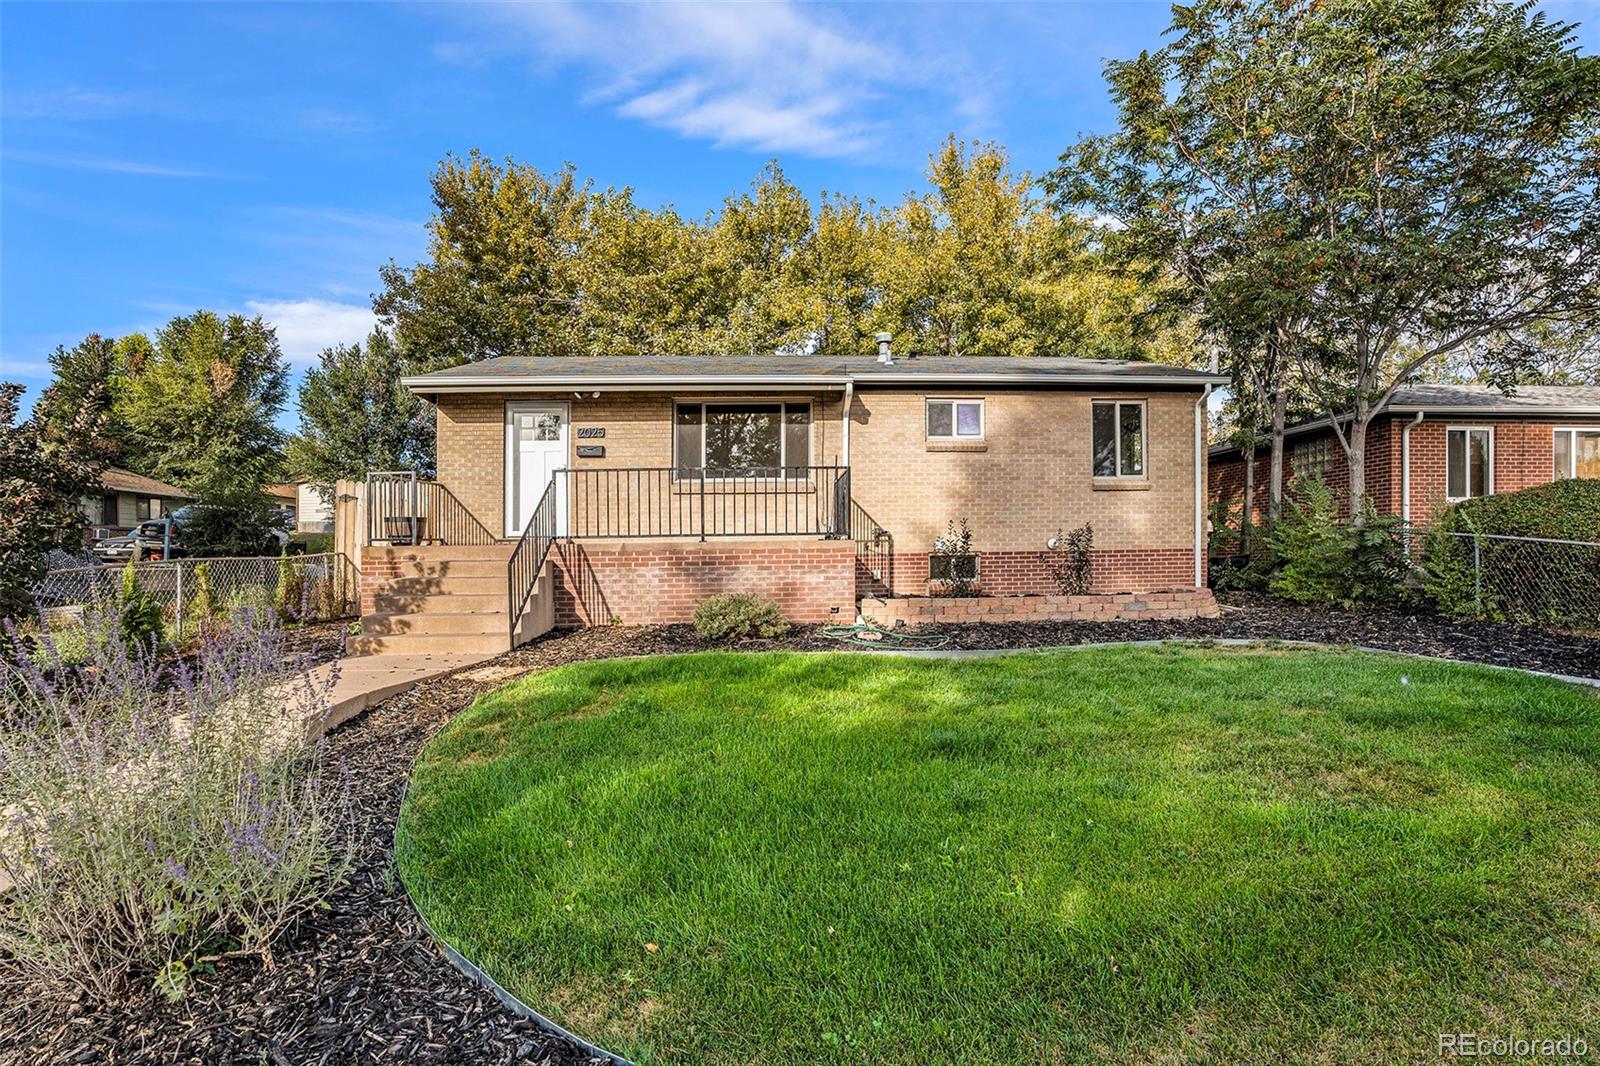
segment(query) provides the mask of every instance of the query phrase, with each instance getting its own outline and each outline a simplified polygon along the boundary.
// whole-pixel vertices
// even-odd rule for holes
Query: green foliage
[[[122,638],[131,649],[150,650],[161,644],[163,633],[163,614],[161,605],[154,595],[141,587],[137,566],[131,558],[122,569],[116,608]]]
[[[98,475],[110,450],[104,435],[104,395],[92,388],[81,398],[52,386],[37,399],[32,419],[16,423],[23,386],[0,382],[0,502],[0,613],[0,617],[20,617],[30,610],[30,590],[43,574],[45,555],[52,549],[79,546],[84,521],[77,504],[81,497],[98,494]]]
[[[1551,544],[1485,539],[1494,536],[1585,542],[1600,541],[1600,479],[1566,479],[1516,492],[1472,499],[1445,508],[1430,528],[1423,557],[1424,587],[1442,612],[1600,629],[1600,549],[1576,544]],[[1479,540],[1459,534],[1478,534]]]
[[[732,641],[761,637],[770,638],[780,636],[787,631],[788,625],[775,602],[755,595],[743,594],[728,594],[709,598],[698,606],[694,614],[694,624],[698,632],[707,639]]]
[[[1348,521],[1336,496],[1321,480],[1297,483],[1295,492],[1287,496],[1287,513],[1273,529],[1269,540],[1279,569],[1269,583],[1273,593],[1298,602],[1349,607],[1361,604],[1389,604],[1403,602],[1412,596],[1407,585],[1410,568],[1405,555],[1400,519],[1368,513],[1362,523]]]
[[[1093,572],[1092,556],[1093,536],[1092,525],[1086,524],[1063,537],[1060,529],[1050,543],[1047,553],[1047,569],[1060,595],[1085,595],[1091,591]]]
[[[303,717],[285,717],[281,683],[298,677],[304,699],[325,700],[328,692],[311,679],[309,658],[291,651],[267,614],[241,613],[194,648],[179,679],[153,645],[124,646],[115,612],[86,611],[87,648],[82,662],[68,667],[52,632],[0,658],[0,809],[6,812],[5,832],[0,832],[0,871],[7,879],[5,906],[0,909],[0,948],[8,968],[36,980],[66,981],[103,1006],[127,1000],[132,984],[150,985],[170,998],[181,997],[206,969],[205,956],[228,951],[267,953],[274,934],[325,899],[350,867],[350,800],[318,746],[307,740]]]
[[[411,368],[385,330],[375,330],[363,344],[341,345],[323,350],[318,366],[309,370],[299,391],[300,430],[288,443],[285,463],[293,478],[327,486],[342,478],[362,479],[369,470],[414,470],[430,478],[434,469],[434,421],[431,407],[399,382]]]
[[[307,602],[306,578],[303,564],[290,559],[286,545],[280,553],[275,591],[275,608],[279,619],[286,623],[303,619],[313,605]]]
[[[929,554],[931,583],[934,595],[946,597],[967,597],[979,595],[977,558],[972,549],[973,536],[967,518],[948,521],[946,534],[936,539]]]
[[[1101,268],[1094,227],[1043,202],[1029,174],[1013,171],[1002,148],[948,139],[929,161],[928,190],[887,209],[837,194],[814,204],[774,163],[764,168],[748,192],[729,197],[704,220],[685,219],[670,207],[652,210],[637,205],[630,189],[594,189],[569,167],[552,176],[512,161],[499,164],[478,154],[446,160],[432,178],[435,206],[428,261],[406,269],[390,263],[374,305],[404,351],[446,359],[480,359],[502,354],[747,354],[811,350],[856,355],[873,352],[872,334],[887,329],[902,352],[1020,356],[1064,352],[1184,360],[1192,357],[1188,334],[1156,316],[1158,288]]]
[[[1230,368],[1240,390],[1269,383],[1289,366],[1328,416],[1349,415],[1337,428],[1352,452],[1351,496],[1356,516],[1364,514],[1365,430],[1393,388],[1454,353],[1476,348],[1494,381],[1513,381],[1535,362],[1529,339],[1538,322],[1593,327],[1600,299],[1600,58],[1579,51],[1573,25],[1551,20],[1533,5],[1451,0],[1200,0],[1175,7],[1167,47],[1106,67],[1122,128],[1077,144],[1051,179],[1061,203],[1113,214],[1125,227],[1107,238],[1123,258],[1169,264],[1236,365]]]
[[[189,606],[196,625],[202,633],[206,632],[217,616],[219,608],[216,592],[212,582],[210,563],[202,562],[195,566],[192,573],[194,593]]]

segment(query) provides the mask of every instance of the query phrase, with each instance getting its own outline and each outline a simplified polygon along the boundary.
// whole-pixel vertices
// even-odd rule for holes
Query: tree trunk
[[[1362,525],[1365,519],[1364,513],[1366,498],[1364,454],[1367,432],[1370,416],[1359,408],[1350,425],[1348,457],[1349,471],[1349,489],[1348,500],[1349,514],[1352,525]]]
[[[1251,542],[1253,511],[1253,495],[1255,479],[1256,448],[1253,436],[1248,444],[1245,454],[1245,467],[1244,490],[1241,520],[1241,554],[1248,557],[1251,552]]]
[[[1275,385],[1272,400],[1268,511],[1269,524],[1275,524],[1281,518],[1284,486],[1284,442],[1286,419],[1287,387],[1280,381]]]

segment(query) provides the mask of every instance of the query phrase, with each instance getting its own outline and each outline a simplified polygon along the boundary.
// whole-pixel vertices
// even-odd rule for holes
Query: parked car
[[[183,535],[185,522],[191,520],[196,511],[195,504],[178,509],[164,517],[143,522],[134,530],[137,557],[141,559],[160,559],[168,550],[173,558],[188,554]],[[286,550],[291,554],[304,553],[304,544],[294,541],[283,525],[281,515],[275,515],[275,524],[269,531],[271,551],[276,552]]]
[[[137,543],[132,535],[122,535],[102,538],[93,543],[89,549],[97,561],[108,564],[125,562],[134,557]]]

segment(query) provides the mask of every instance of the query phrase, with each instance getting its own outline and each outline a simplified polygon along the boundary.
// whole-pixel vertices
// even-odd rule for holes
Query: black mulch
[[[227,959],[195,981],[188,997],[175,1007],[138,988],[117,1009],[90,1008],[58,990],[0,984],[0,1062],[164,1063],[539,1062],[566,1065],[595,1061],[580,1049],[515,1016],[445,961],[420,925],[394,874],[391,846],[399,799],[412,762],[423,743],[477,695],[520,675],[570,662],[617,656],[696,651],[713,647],[687,626],[593,629],[553,636],[485,664],[433,681],[384,702],[330,735],[332,754],[348,763],[365,822],[358,839],[359,867],[325,912],[311,914],[278,943],[271,971],[253,959]],[[1339,612],[1297,607],[1259,596],[1225,595],[1223,618],[1182,622],[1018,623],[942,627],[954,648],[1020,647],[1181,637],[1303,640],[1374,647],[1600,678],[1600,639],[1538,629],[1382,611]],[[741,644],[748,650],[816,650],[840,647],[814,629],[801,629],[784,639]]]

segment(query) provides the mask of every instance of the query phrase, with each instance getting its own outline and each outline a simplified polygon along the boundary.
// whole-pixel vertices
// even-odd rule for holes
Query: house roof
[[[287,483],[271,484],[264,486],[263,491],[266,495],[294,500],[298,498],[298,483],[291,482]]]
[[[813,390],[817,388],[901,384],[1078,384],[1199,386],[1226,383],[1227,378],[1184,368],[1145,362],[1057,357],[901,357],[886,365],[871,357],[849,358],[815,355],[773,356],[657,356],[545,357],[498,357],[401,380],[418,395],[495,391],[514,387],[596,389],[603,391],[640,390],[684,387]]]
[[[1529,385],[1517,387],[1509,396],[1493,385],[1418,384],[1397,389],[1379,415],[1428,415],[1525,418],[1542,416],[1567,418],[1600,417],[1600,386]],[[1320,416],[1286,427],[1284,436],[1292,437],[1330,428],[1329,418]],[[1210,453],[1213,457],[1226,456],[1241,451],[1236,445],[1224,443],[1211,446]]]
[[[114,467],[106,467],[100,475],[101,485],[105,490],[115,492],[125,492],[154,497],[178,499],[190,499],[189,494],[176,486],[123,469]]]

